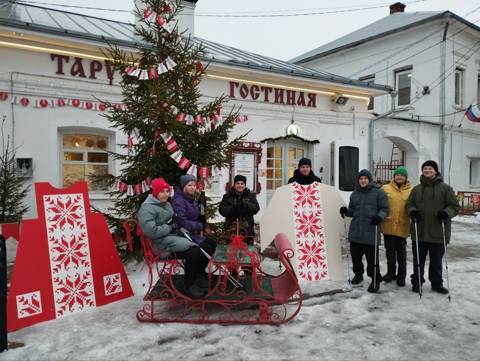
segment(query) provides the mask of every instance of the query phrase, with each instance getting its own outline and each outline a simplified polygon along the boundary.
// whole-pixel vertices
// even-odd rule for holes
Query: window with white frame
[[[480,187],[480,158],[470,158],[469,177],[469,182],[470,186],[475,187]]]
[[[463,106],[464,101],[464,70],[461,68],[457,67],[455,71],[455,105],[459,106]]]
[[[88,185],[89,191],[104,191],[108,189],[107,185],[98,178],[109,173],[109,158],[108,154],[109,144],[109,138],[107,135],[93,134],[85,134],[80,132],[78,133],[61,133],[62,143],[62,162],[61,166],[63,187],[68,187],[78,181],[87,181]]]
[[[359,78],[359,80],[370,83],[374,83],[375,81],[375,75],[373,74]],[[373,110],[374,108],[374,98],[373,95],[370,99],[367,109],[369,110]]]
[[[409,105],[411,101],[411,84],[412,70],[410,67],[409,69],[401,70],[395,72],[395,87],[397,95],[396,98],[396,106],[402,106]]]

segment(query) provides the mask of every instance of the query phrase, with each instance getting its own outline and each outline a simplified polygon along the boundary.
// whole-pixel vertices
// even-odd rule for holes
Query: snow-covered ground
[[[350,292],[320,297],[314,295],[322,290],[308,286],[303,287],[306,297],[300,313],[293,321],[281,326],[236,326],[139,323],[134,315],[141,306],[146,278],[145,270],[140,272],[140,266],[129,265],[128,274],[136,296],[122,301],[57,320],[43,323],[9,334],[9,341],[23,341],[26,346],[0,354],[0,360],[95,360],[99,359],[118,360],[134,359],[145,360],[309,360],[315,359],[350,360],[480,360],[480,273],[479,269],[480,247],[480,218],[456,217],[453,228],[453,238],[448,255],[452,303],[445,296],[432,292],[428,280],[425,285],[422,299],[408,287],[400,288],[394,284],[382,284],[380,294],[366,293],[368,282]],[[323,282],[323,290],[341,287],[345,285]],[[412,270],[411,253],[409,248],[408,273]],[[383,272],[386,267],[383,251],[381,257]]]

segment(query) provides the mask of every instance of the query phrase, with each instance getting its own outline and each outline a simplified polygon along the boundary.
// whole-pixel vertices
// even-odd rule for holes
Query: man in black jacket
[[[288,182],[289,184],[295,182],[302,185],[308,185],[314,182],[321,182],[321,179],[315,175],[313,171],[311,170],[312,166],[311,160],[307,158],[301,158],[298,164],[298,168],[294,172],[294,176],[289,179]]]
[[[224,195],[220,204],[219,209],[220,214],[226,218],[225,225],[226,229],[232,229],[236,221],[242,222],[246,222],[246,240],[248,244],[253,244],[254,238],[254,215],[258,212],[260,208],[254,193],[249,190],[246,186],[246,177],[242,175],[236,175],[234,179],[234,185],[227,194]]]

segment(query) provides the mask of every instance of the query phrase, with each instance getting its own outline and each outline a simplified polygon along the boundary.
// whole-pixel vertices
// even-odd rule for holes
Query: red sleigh
[[[145,296],[143,308],[137,312],[137,319],[142,322],[157,322],[161,323],[174,322],[206,324],[210,323],[231,324],[281,324],[292,320],[300,310],[302,302],[302,293],[290,260],[294,256],[290,242],[284,234],[278,234],[274,240],[284,272],[277,276],[272,276],[263,271],[258,255],[253,248],[219,245],[209,264],[209,288],[206,296],[198,299],[191,298],[183,293],[182,261],[173,258],[162,260],[155,256],[149,239],[141,234],[141,240],[145,256],[145,261],[149,269],[149,285]]]

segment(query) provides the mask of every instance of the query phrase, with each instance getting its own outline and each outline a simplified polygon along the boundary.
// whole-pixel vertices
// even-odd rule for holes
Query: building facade
[[[2,8],[0,15],[0,116],[4,118],[4,130],[15,144],[19,176],[28,177],[30,182],[48,182],[57,187],[66,187],[81,179],[89,182],[91,202],[96,208],[103,209],[111,205],[105,188],[92,182],[94,175],[118,172],[120,165],[113,160],[108,151],[120,152],[127,141],[126,135],[113,129],[103,115],[105,111],[104,100],[121,107],[122,96],[119,82],[121,75],[115,72],[103,53],[108,41],[127,51],[134,51],[135,39],[133,25],[25,4],[14,4]],[[231,98],[224,112],[234,107],[241,107],[241,118],[231,134],[232,138],[248,133],[233,163],[207,184],[207,194],[215,201],[220,200],[235,173],[242,172],[252,177],[251,187],[257,192],[261,207],[265,208],[274,190],[288,181],[301,157],[310,157],[313,162],[313,171],[327,183],[339,184],[340,167],[330,160],[342,145],[356,147],[354,170],[367,163],[369,123],[373,116],[367,109],[370,98],[388,93],[388,87],[333,75],[250,53],[201,39],[194,39],[203,43],[207,53],[204,60],[210,64],[200,87],[204,100],[224,94]],[[27,217],[36,215],[33,188],[26,200],[31,208]],[[256,154],[252,162],[251,151]]]
[[[456,190],[477,192],[480,188],[479,156],[480,128],[465,117],[465,110],[471,104],[478,104],[480,97],[480,59],[479,55],[480,27],[450,12],[405,12],[405,5],[397,3],[390,7],[390,15],[354,32],[293,59],[293,63],[315,69],[320,69],[349,77],[388,85],[394,89],[393,93],[375,98],[369,105],[370,110],[377,116],[373,126],[374,143],[373,160],[377,163],[382,160],[399,161],[406,164],[414,182],[418,182],[419,168],[423,160],[432,159],[438,161],[445,180],[453,185]]]

